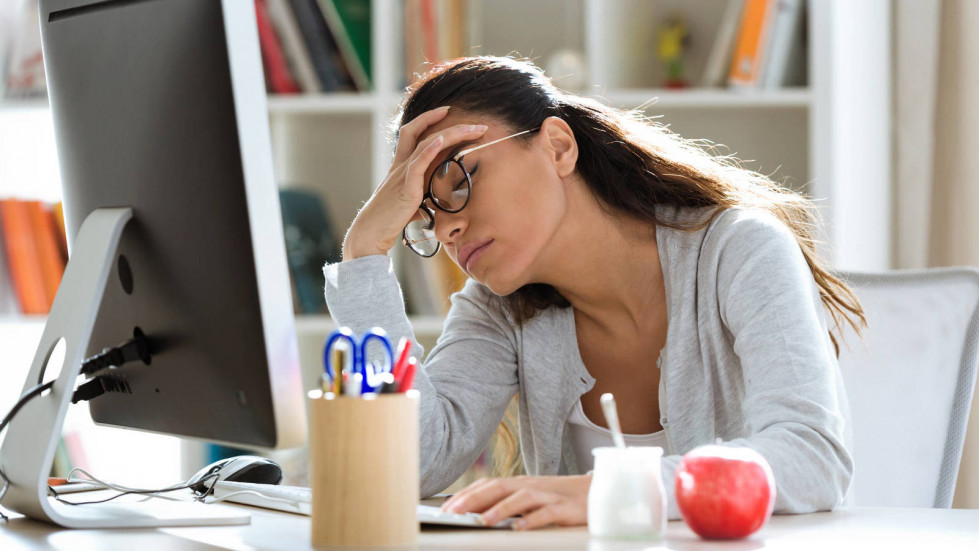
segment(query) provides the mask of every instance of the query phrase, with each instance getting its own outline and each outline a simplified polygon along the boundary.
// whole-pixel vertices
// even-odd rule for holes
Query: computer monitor
[[[44,60],[62,178],[70,258],[24,390],[41,381],[46,360],[58,339],[66,340],[65,366],[51,393],[29,402],[11,423],[0,454],[0,465],[11,483],[2,505],[28,515],[71,527],[197,524],[208,512],[143,512],[128,508],[61,507],[45,498],[46,480],[81,360],[132,337],[138,327],[156,349],[150,365],[128,364],[116,370],[130,392],[109,392],[90,401],[90,412],[97,423],[252,447],[275,448],[301,445],[306,435],[305,410],[279,201],[273,171],[265,90],[253,2],[249,0],[40,0],[40,15]]]

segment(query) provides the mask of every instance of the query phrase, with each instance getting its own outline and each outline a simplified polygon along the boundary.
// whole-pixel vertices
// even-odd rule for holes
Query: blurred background
[[[322,264],[338,258],[340,241],[356,212],[388,171],[394,147],[390,126],[405,87],[437,61],[472,55],[508,55],[531,58],[560,88],[627,109],[638,109],[684,137],[700,139],[817,201],[823,220],[823,253],[837,269],[869,270],[979,264],[979,220],[971,211],[979,202],[979,103],[979,38],[968,30],[979,28],[979,3],[968,0],[433,0],[239,0],[256,14],[268,95],[268,116],[283,214],[303,368],[308,381],[316,378],[323,339],[334,327],[322,299]],[[3,352],[0,411],[6,411],[19,393],[67,258],[56,147],[47,99],[35,0],[0,1],[0,348]],[[173,438],[93,426],[83,405],[72,407],[53,473],[81,465],[125,484],[166,485],[183,478],[226,451]],[[465,280],[444,254],[428,263],[397,250],[394,254],[416,336],[429,349],[438,337],[451,293]],[[954,507],[979,507],[979,407],[973,406]],[[305,454],[302,450],[277,454],[296,483],[305,482]],[[486,473],[492,460],[487,452],[458,484]],[[155,462],[158,480],[147,480],[147,470],[129,471],[136,458]]]

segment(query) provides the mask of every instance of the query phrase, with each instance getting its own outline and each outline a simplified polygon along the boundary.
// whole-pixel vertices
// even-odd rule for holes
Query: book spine
[[[768,30],[772,13],[777,0],[746,0],[743,12],[734,54],[731,63],[728,82],[731,86],[750,88],[760,86],[764,60]]]
[[[15,199],[0,200],[0,218],[12,283],[20,306],[21,312],[25,314],[46,314],[49,310],[37,249],[31,225],[30,217],[26,203]]]
[[[65,270],[65,263],[61,255],[49,212],[40,201],[31,201],[26,204],[36,245],[37,257],[41,272],[41,277],[45,294],[45,312],[49,311],[54,301]]]
[[[299,93],[301,90],[291,74],[285,57],[281,43],[269,16],[265,0],[255,0],[256,20],[260,43],[261,57],[266,68],[269,80],[268,85],[273,92],[282,94]]]
[[[348,90],[352,87],[347,84],[343,68],[337,65],[329,44],[332,39],[325,21],[317,5],[317,0],[290,0],[298,23],[318,77],[323,91],[330,92]]]
[[[356,22],[346,22],[337,7],[336,0],[319,0],[320,8],[328,25],[346,65],[349,70],[358,90],[363,91],[369,91],[371,87],[367,65],[370,61],[369,49],[362,57],[355,45],[351,35],[351,24]],[[370,4],[367,0],[367,6],[362,11],[366,12],[368,24],[370,19]],[[368,28],[368,40],[369,38],[369,26]]]
[[[763,71],[763,87],[768,89],[781,87],[786,84],[786,78],[789,71],[789,65],[792,61],[791,52],[800,39],[800,27],[802,19],[803,5],[803,0],[778,0],[771,27],[770,54],[766,60],[766,65]]]
[[[288,0],[267,0],[269,15],[281,39],[286,53],[286,57],[298,82],[305,93],[321,93],[322,88],[300,30],[298,22]]]

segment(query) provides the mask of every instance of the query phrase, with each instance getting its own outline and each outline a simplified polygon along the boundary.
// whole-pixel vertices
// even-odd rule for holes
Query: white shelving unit
[[[724,10],[716,0],[469,0],[467,30],[473,55],[517,53],[534,58],[542,67],[557,50],[568,49],[580,52],[588,66],[585,93],[618,107],[635,108],[657,97],[644,111],[686,138],[708,139],[748,162],[749,167],[785,180],[787,186],[805,191],[819,201],[826,227],[827,255],[837,268],[875,270],[889,267],[891,251],[890,54],[890,3],[886,0],[808,0],[808,86],[756,92],[696,88],[678,91],[657,88],[663,73],[654,55],[656,24],[668,15],[682,14],[693,34],[687,61],[689,81],[698,81]],[[268,105],[277,178],[282,187],[301,186],[319,191],[327,204],[336,235],[342,236],[355,214],[387,172],[394,148],[388,126],[399,105],[403,75],[402,8],[401,0],[373,0],[373,92],[306,96],[269,96]],[[320,363],[314,345],[332,329],[332,321],[326,316],[299,316],[297,326],[307,370]],[[413,319],[418,337],[429,349],[441,330],[441,319]],[[0,111],[43,108],[44,100],[0,101]]]
[[[724,10],[718,0],[469,0],[467,29],[473,55],[520,53],[544,66],[551,55],[564,48],[580,52],[589,68],[584,93],[618,107],[633,109],[656,97],[643,111],[686,138],[707,139],[748,162],[750,168],[785,179],[785,184],[818,198],[826,225],[827,255],[837,268],[876,270],[890,267],[891,248],[890,4],[888,0],[808,0],[808,86],[748,93],[723,89],[666,90],[657,87],[663,73],[655,57],[655,28],[665,15],[682,14],[693,35],[687,60],[690,82],[698,81]],[[269,96],[268,107],[277,180],[282,187],[300,186],[318,190],[327,203],[336,236],[342,236],[360,207],[387,172],[394,149],[388,126],[399,105],[403,75],[401,0],[373,0],[372,58],[375,92],[305,96]],[[0,342],[11,363],[0,374],[21,373],[31,360],[44,323],[44,317],[0,316]],[[330,317],[300,315],[296,322],[305,386],[312,387],[321,371],[323,338],[336,327]],[[442,318],[411,317],[417,339],[430,350],[442,329]],[[0,101],[0,130],[9,113],[45,110],[46,100]],[[200,446],[184,443],[184,476],[200,467]],[[143,446],[157,446],[166,464],[172,465],[176,447],[164,437],[155,436]],[[44,153],[39,145],[36,163],[54,163],[53,141]],[[7,395],[0,393],[0,402],[12,403],[21,375],[16,375]],[[302,453],[294,459],[301,470]]]

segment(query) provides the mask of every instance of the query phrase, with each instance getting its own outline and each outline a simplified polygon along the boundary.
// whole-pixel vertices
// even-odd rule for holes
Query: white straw
[[[620,427],[613,395],[610,393],[604,393],[601,397],[600,402],[609,428],[612,433],[613,440],[617,448],[625,448],[626,446]]]

